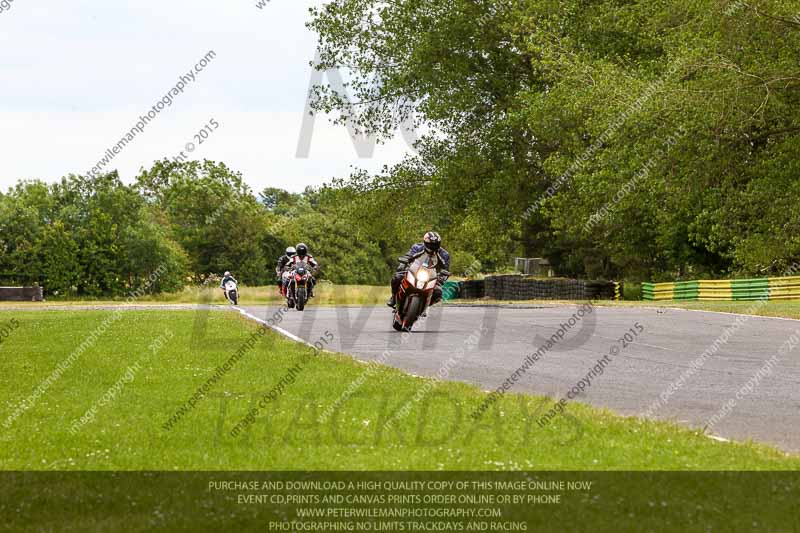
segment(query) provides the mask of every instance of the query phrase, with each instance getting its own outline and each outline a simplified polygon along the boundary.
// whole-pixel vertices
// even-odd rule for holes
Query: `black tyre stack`
[[[485,282],[482,280],[468,280],[463,282],[461,293],[461,298],[468,299],[479,299],[484,297],[486,293],[485,290]]]
[[[484,296],[494,299],[511,301],[518,300],[545,299],[568,300],[605,299],[615,299],[615,286],[613,282],[601,281],[590,281],[570,279],[539,279],[527,278],[520,275],[487,276],[483,282],[469,281],[465,282],[462,291],[462,298],[480,298]]]
[[[499,295],[497,291],[498,283],[498,276],[490,276],[485,279],[485,297],[493,299],[500,299]]]

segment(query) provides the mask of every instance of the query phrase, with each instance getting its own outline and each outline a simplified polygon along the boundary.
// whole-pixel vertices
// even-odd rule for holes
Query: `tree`
[[[323,86],[316,89],[315,109],[340,112],[341,119],[358,125],[364,133],[387,135],[410,110],[433,131],[418,145],[418,155],[373,176],[360,172],[334,183],[328,195],[338,199],[349,222],[368,234],[372,223],[394,237],[413,225],[435,225],[465,252],[472,252],[491,268],[507,263],[515,253],[550,257],[561,274],[641,278],[774,272],[798,258],[796,208],[791,193],[797,190],[796,151],[800,134],[798,58],[800,25],[782,1],[765,0],[732,6],[704,0],[688,5],[645,2],[504,2],[475,0],[429,1],[335,0],[314,11],[310,26],[320,34],[320,69],[347,66],[351,82],[345,87],[356,99],[351,101]]]
[[[268,214],[263,205],[257,201],[239,173],[230,170],[223,164],[209,161],[177,163],[165,160],[156,163],[137,178],[137,184],[143,196],[150,199],[165,215],[175,239],[188,254],[190,270],[196,280],[201,280],[213,272],[218,274],[227,270],[236,272],[239,280],[248,284],[264,284],[272,281],[271,258],[266,256],[266,252],[274,252],[270,235]]]

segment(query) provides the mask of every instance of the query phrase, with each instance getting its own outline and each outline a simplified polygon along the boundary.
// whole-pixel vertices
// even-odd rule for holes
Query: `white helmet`
[[[231,275],[230,271],[225,271],[224,276],[226,277],[231,276]]]
[[[291,257],[295,256],[297,252],[295,248],[296,247],[289,246],[291,247],[287,247],[285,252],[287,256],[291,258]]]

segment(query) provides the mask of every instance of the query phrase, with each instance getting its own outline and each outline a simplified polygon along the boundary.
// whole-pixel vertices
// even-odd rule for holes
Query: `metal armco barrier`
[[[667,283],[642,283],[642,299],[651,301],[678,300],[721,301],[771,300],[785,300],[800,299],[800,276],[794,277],[783,277],[725,280],[702,280]]]
[[[42,287],[0,287],[0,301],[43,301],[43,291]]]

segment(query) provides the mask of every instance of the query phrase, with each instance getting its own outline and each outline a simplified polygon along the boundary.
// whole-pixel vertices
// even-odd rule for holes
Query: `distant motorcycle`
[[[303,311],[308,301],[308,295],[312,282],[312,275],[308,268],[308,264],[302,261],[296,264],[290,274],[289,282],[286,293],[288,308],[295,308],[299,311]]]
[[[239,299],[238,291],[238,287],[236,282],[232,280],[227,280],[224,285],[224,290],[226,298],[232,305],[238,305],[238,297]]]
[[[420,316],[424,314],[430,304],[438,279],[436,268],[438,259],[435,255],[424,254],[415,260],[410,266],[403,280],[396,296],[396,306],[393,318],[393,328],[398,331],[410,331]],[[450,273],[442,271],[446,276]]]

